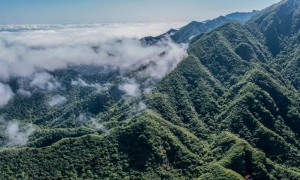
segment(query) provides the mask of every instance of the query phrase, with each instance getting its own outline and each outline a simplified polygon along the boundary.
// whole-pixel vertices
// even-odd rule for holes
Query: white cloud
[[[39,88],[39,89],[51,91],[56,89],[60,87],[61,85],[53,76],[46,72],[43,72],[39,73],[35,73],[29,85],[30,87]]]
[[[76,79],[78,80],[73,80],[71,81],[71,85],[76,86],[88,87],[97,88],[97,89],[102,87],[101,86],[99,83],[91,84],[89,84],[82,79],[80,78]]]
[[[88,123],[88,126],[95,131],[107,132],[107,128],[103,125],[97,122],[97,120],[89,115],[84,113],[82,113],[77,117],[77,121],[82,124]]]
[[[139,102],[137,110],[139,112],[141,112],[147,109],[147,105],[143,102]]]
[[[148,94],[152,92],[153,88],[152,87],[148,87],[144,89],[143,93]]]
[[[2,84],[0,81],[0,108],[4,106],[13,98],[14,94],[11,89],[8,85]]]
[[[94,119],[91,119],[92,124],[91,122],[91,128],[95,130],[96,131],[107,132],[107,128],[101,124],[96,121],[96,119],[92,118]]]
[[[89,121],[90,120],[89,116],[88,118],[86,114],[81,114],[77,117],[77,121],[81,123],[84,123]]]
[[[150,31],[155,31],[155,26],[152,26],[148,31],[144,32],[136,27],[142,27],[139,25],[112,25],[105,26],[70,27],[52,26],[38,26],[37,30],[33,30],[10,32],[0,31],[0,79],[5,80],[12,76],[16,76],[27,77],[35,73],[43,71],[52,71],[65,68],[72,65],[89,65],[112,66],[117,68],[123,71],[134,70],[138,68],[142,65],[148,64],[152,61],[153,67],[149,68],[148,73],[154,77],[163,75],[175,66],[182,58],[186,52],[184,47],[175,44],[170,41],[165,42],[158,46],[145,47],[136,37],[151,35]]]
[[[48,104],[48,105],[52,107],[57,106],[59,106],[65,104],[67,101],[66,97],[60,95],[57,95],[53,96],[49,99]]]
[[[159,24],[112,24],[108,25],[45,25],[0,26],[0,82],[6,81],[12,77],[20,77],[19,82],[23,82],[17,92],[18,94],[30,97],[32,88],[42,90],[52,91],[62,86],[50,73],[55,70],[62,69],[75,65],[87,65],[108,66],[118,70],[123,74],[135,70],[139,70],[137,75],[142,78],[149,77],[155,82],[163,77],[176,67],[176,66],[186,55],[186,46],[174,44],[171,40],[166,40],[157,45],[149,46],[145,46],[138,38],[150,35],[156,35],[162,33]],[[140,94],[140,85],[135,82],[127,82],[118,87],[130,96],[136,96]],[[4,106],[14,95],[9,86],[0,84],[0,93],[5,97],[0,99],[0,106]],[[79,78],[70,82],[75,85],[100,88],[100,84],[90,84]],[[49,106],[56,106],[65,103],[66,99],[61,97],[49,100]],[[138,69],[142,66],[146,69]],[[142,28],[146,25],[146,29]]]
[[[182,27],[186,23],[125,23],[121,24],[115,23],[108,24],[90,24],[48,25],[0,25],[0,38],[9,39],[14,42],[17,41],[27,45],[40,46],[48,45],[55,46],[59,44],[67,44],[71,45],[80,43],[81,44],[86,44],[102,42],[113,37],[116,38],[141,38],[147,36],[156,36],[166,32],[172,28],[177,28]],[[53,37],[50,39],[43,39],[46,37]]]
[[[163,52],[165,53],[160,54],[156,54],[156,57],[153,57],[153,61],[150,62],[152,62],[146,69],[143,73],[150,76],[151,77],[158,80],[163,78],[165,76],[172,70],[176,67],[179,62],[186,56],[186,53],[187,45],[183,45],[179,46],[175,44],[171,43],[168,43],[168,49]]]
[[[133,104],[128,112],[129,117],[130,116],[133,116],[146,110],[147,110],[147,106],[144,102],[140,101],[140,102]]]
[[[24,97],[31,97],[32,93],[31,91],[35,91],[36,90],[41,91],[39,90],[48,91],[52,91],[62,87],[61,83],[53,76],[47,72],[39,72],[34,74],[29,77],[18,79],[19,90],[18,88],[17,93],[17,94]]]
[[[134,79],[129,79],[128,82],[123,84],[119,85],[119,89],[124,92],[128,95],[130,96],[137,97],[140,93],[140,85],[137,83],[136,83]]]
[[[22,89],[18,89],[17,92],[17,94],[22,96],[25,97],[31,97],[32,93],[31,92],[21,88]]]
[[[16,121],[11,121],[7,123],[7,128],[6,126],[5,133],[7,134],[8,138],[7,146],[23,146],[27,144],[29,136],[33,134],[34,130],[33,126],[32,124],[28,124],[24,126],[22,126]]]

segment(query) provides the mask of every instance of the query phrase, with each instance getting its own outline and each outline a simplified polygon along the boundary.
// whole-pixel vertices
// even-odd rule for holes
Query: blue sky
[[[238,11],[250,11],[254,9],[259,10],[264,8],[279,1],[280,0],[0,0],[0,24],[29,24],[40,23],[44,24],[61,23],[123,23],[146,22],[188,22],[194,20],[198,20],[199,21],[209,19],[222,15]]]

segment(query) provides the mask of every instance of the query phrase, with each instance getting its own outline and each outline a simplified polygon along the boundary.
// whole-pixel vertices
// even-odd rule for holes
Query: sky
[[[244,12],[254,10],[260,10],[279,1],[280,0],[0,0],[0,24],[49,24],[72,23],[78,24],[83,23],[126,23],[149,22],[187,22],[195,20],[198,21],[210,19],[233,12]]]

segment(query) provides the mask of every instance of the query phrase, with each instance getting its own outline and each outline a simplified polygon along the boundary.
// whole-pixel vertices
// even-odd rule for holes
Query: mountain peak
[[[289,37],[293,36],[299,32],[300,26],[300,0],[284,0],[265,9],[260,13],[249,21],[247,25],[258,27],[259,31],[265,36],[265,40],[266,44],[274,56],[280,53],[280,51],[284,49],[286,42],[284,42],[284,37]]]

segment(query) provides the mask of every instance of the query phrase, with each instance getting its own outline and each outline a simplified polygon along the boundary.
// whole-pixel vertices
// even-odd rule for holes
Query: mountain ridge
[[[238,22],[243,24],[247,21],[253,16],[259,12],[254,10],[251,12],[237,12],[225,15],[226,16],[220,16],[214,19],[201,22],[193,21],[175,31],[173,30],[168,31],[168,32],[156,37],[147,37],[143,38],[143,41],[150,44],[154,44],[168,37],[169,37],[176,43],[187,43],[194,37],[200,34],[205,33],[226,23],[231,22]]]
[[[194,37],[189,44],[187,57],[178,64],[176,68],[156,84],[151,93],[125,100],[119,97],[114,84],[120,80],[116,78],[108,82],[113,84],[110,90],[101,94],[90,92],[83,88],[71,89],[72,95],[75,101],[64,114],[70,114],[70,118],[64,118],[66,125],[72,124],[74,112],[87,109],[97,121],[107,127],[107,131],[91,131],[85,125],[73,130],[61,128],[51,134],[45,133],[44,140],[33,136],[30,142],[39,141],[28,148],[8,148],[0,151],[0,173],[5,178],[48,178],[111,179],[244,179],[249,176],[254,179],[300,179],[300,122],[299,101],[300,93],[298,83],[300,73],[292,64],[299,65],[298,40],[299,35],[297,7],[300,0],[288,0],[274,5],[258,13],[244,25],[234,22],[226,23],[209,32]],[[283,31],[282,23],[266,23],[291,4],[296,7],[279,17],[283,19],[293,17],[291,27],[296,28]],[[146,110],[128,116],[129,108],[142,101],[148,105]],[[278,42],[270,45],[268,32],[275,32]],[[41,128],[51,129],[53,125],[46,122]],[[76,94],[83,94],[84,100],[78,102]],[[102,100],[101,110],[96,102],[99,98]],[[53,119],[61,117],[59,113]]]

